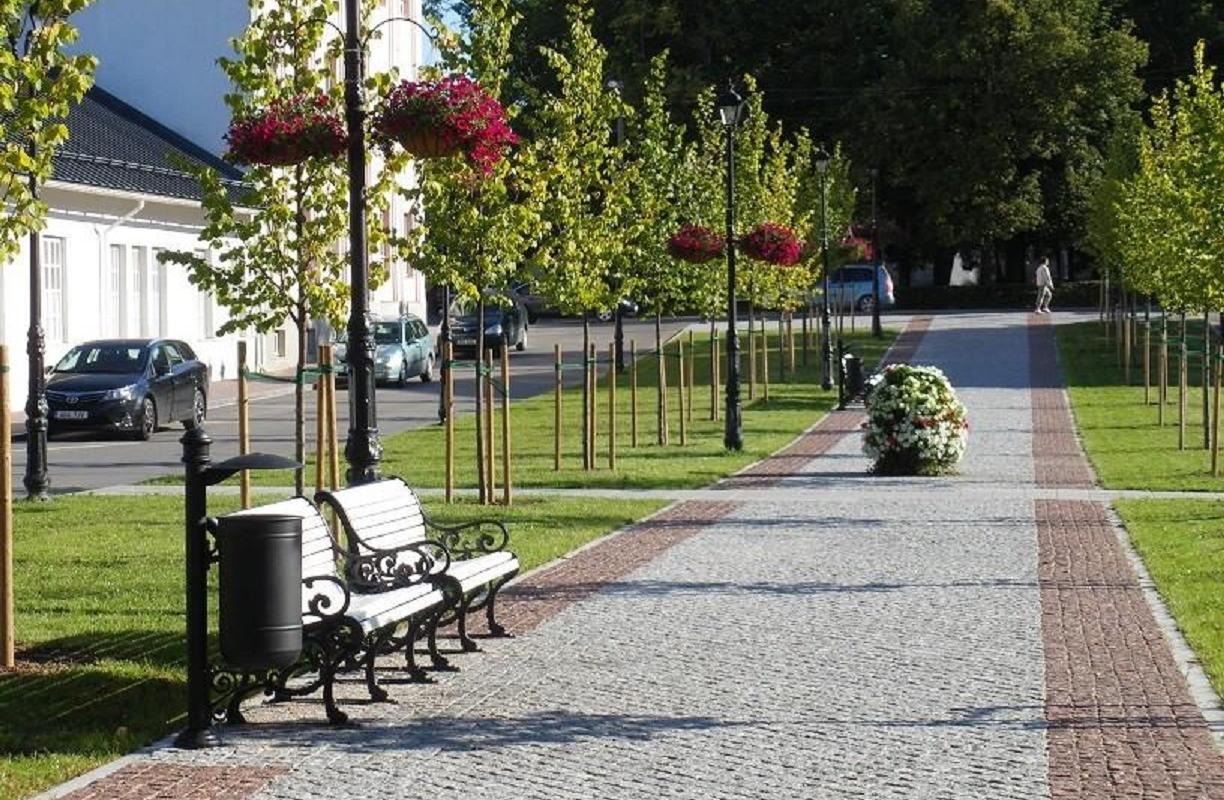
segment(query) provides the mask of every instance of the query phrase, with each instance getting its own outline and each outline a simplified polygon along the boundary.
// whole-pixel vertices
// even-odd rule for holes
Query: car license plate
[[[476,343],[475,338],[467,337],[458,337],[456,340],[456,344],[461,345],[475,345]]]
[[[67,420],[83,420],[88,419],[88,411],[72,410],[74,411],[63,410],[55,412],[55,418]]]

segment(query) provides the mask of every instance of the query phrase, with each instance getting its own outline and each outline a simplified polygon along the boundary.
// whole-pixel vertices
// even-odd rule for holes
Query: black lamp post
[[[626,370],[624,342],[623,309],[622,298],[618,298],[614,311],[614,340],[615,370],[620,373]],[[616,143],[618,148],[623,148],[625,141],[625,119],[622,106],[616,124]],[[609,80],[605,86],[617,95],[618,100],[620,100],[623,86],[619,80]]]
[[[814,163],[820,177],[821,209],[821,231],[823,284],[821,318],[822,333],[821,344],[821,385],[823,390],[830,390],[833,385],[834,357],[831,339],[831,325],[829,301],[830,284],[827,218],[827,174],[830,161],[830,155],[822,147],[814,154]]]
[[[364,125],[365,115],[362,96],[363,44],[360,34],[360,3],[356,0],[345,0],[344,83],[345,115],[348,135],[350,312],[347,328],[347,358],[349,366],[349,428],[345,451],[348,466],[346,478],[350,485],[374,481],[380,477],[379,465],[382,449],[377,423],[374,375],[375,344],[369,316],[368,261],[364,197],[366,186],[366,155]]]
[[[873,261],[872,278],[873,293],[872,316],[872,336],[877,339],[882,338],[882,331],[880,313],[880,272],[883,262],[878,233],[877,194],[879,171],[873,167],[871,171],[872,187],[872,235]]]
[[[733,86],[729,85],[717,100],[717,108],[720,120],[726,131],[725,149],[726,167],[726,246],[728,289],[727,371],[726,398],[726,411],[724,441],[725,447],[730,450],[743,450],[739,378],[739,355],[737,325],[735,224],[735,180],[734,143],[735,129],[743,117],[745,105],[742,97],[735,91]]]

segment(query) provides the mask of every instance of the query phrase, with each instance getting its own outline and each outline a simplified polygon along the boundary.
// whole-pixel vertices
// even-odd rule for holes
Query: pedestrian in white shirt
[[[1037,288],[1037,301],[1035,313],[1050,313],[1049,304],[1053,294],[1053,281],[1049,266],[1049,257],[1043,257],[1035,273],[1035,281]]]

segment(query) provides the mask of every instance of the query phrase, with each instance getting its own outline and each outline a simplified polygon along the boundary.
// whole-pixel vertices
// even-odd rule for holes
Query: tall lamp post
[[[872,283],[873,293],[872,316],[872,336],[877,339],[882,338],[882,331],[880,313],[880,272],[883,262],[878,233],[877,196],[879,170],[874,168],[871,170],[872,188],[872,240],[873,256]]]
[[[726,248],[728,292],[727,367],[726,404],[724,442],[726,449],[739,451],[743,448],[739,377],[739,355],[737,325],[735,225],[735,179],[734,146],[735,130],[743,116],[745,105],[743,98],[735,91],[731,84],[717,98],[717,108],[720,120],[726,132],[725,146],[726,172]]]
[[[821,316],[822,335],[821,342],[821,385],[823,390],[831,390],[833,385],[834,356],[831,338],[831,324],[829,300],[830,287],[827,214],[827,174],[830,162],[830,156],[822,146],[814,154],[814,163],[820,177],[821,217],[821,241],[823,284]]]
[[[622,298],[618,298],[614,311],[614,339],[615,371],[619,373],[624,372],[626,368],[625,360],[623,314],[623,307]],[[622,105],[616,121],[616,143],[618,148],[623,148],[625,141],[625,118]],[[623,85],[620,81],[613,79],[606,82],[606,87],[617,95],[618,102],[621,98]]]

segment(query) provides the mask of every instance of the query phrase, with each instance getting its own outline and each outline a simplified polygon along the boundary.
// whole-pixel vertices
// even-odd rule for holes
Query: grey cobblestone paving
[[[866,478],[856,434],[767,489],[735,487],[700,495],[734,502],[720,519],[676,540],[659,554],[511,640],[486,640],[483,652],[453,657],[462,670],[430,686],[388,684],[397,704],[345,705],[360,726],[335,730],[322,724],[317,702],[251,708],[252,725],[225,730],[226,746],[202,753],[156,749],[142,761],[178,768],[252,765],[267,768],[272,779],[252,796],[260,800],[357,797],[579,800],[587,798],[805,798],[1043,800],[1052,796],[1042,584],[1039,574],[1028,320],[1018,314],[937,316],[913,360],[941,365],[957,384],[975,426],[961,476],[940,481]],[[360,699],[364,687],[355,679],[341,688],[341,698]]]

